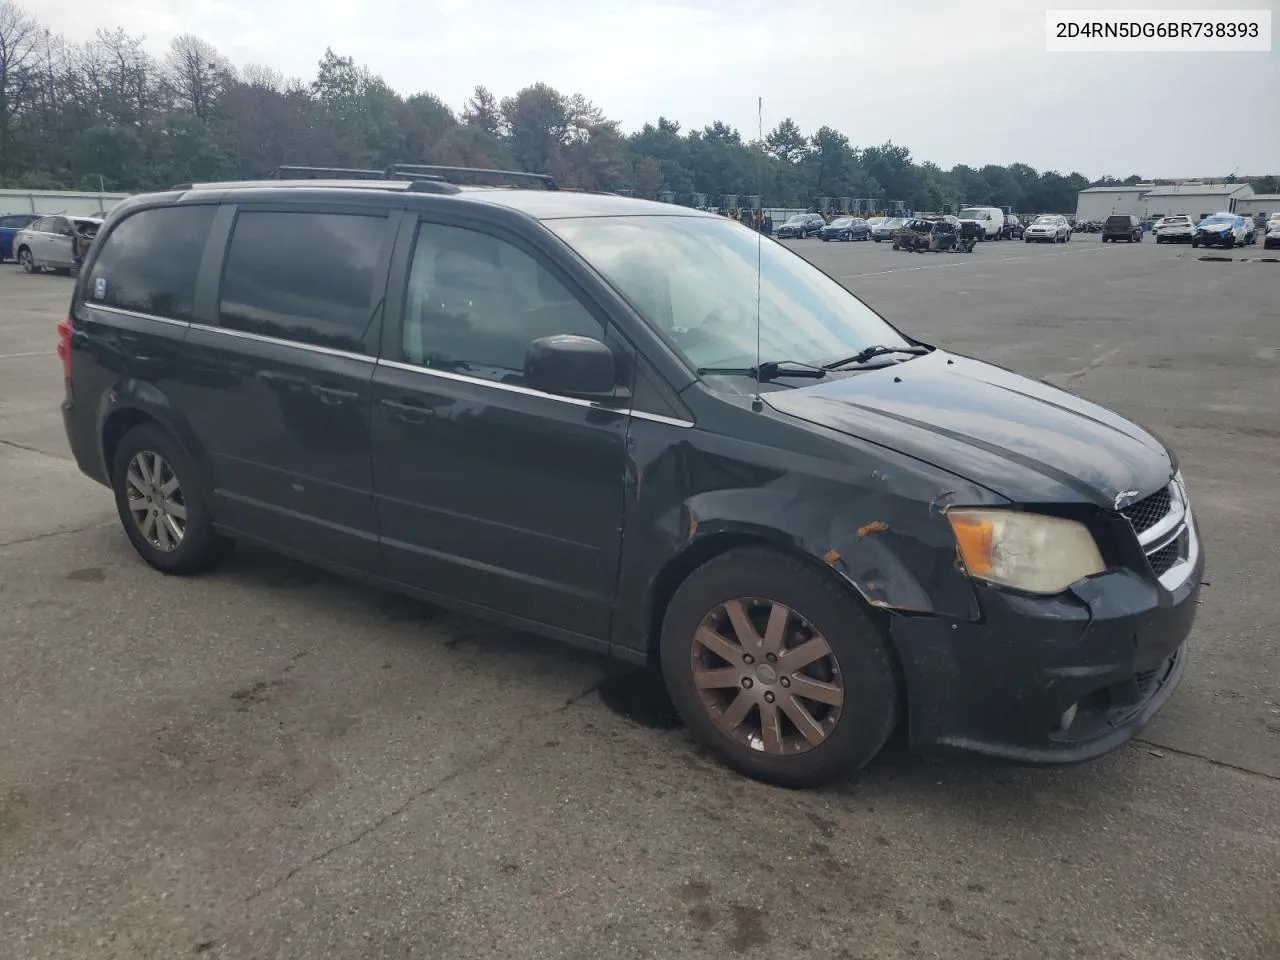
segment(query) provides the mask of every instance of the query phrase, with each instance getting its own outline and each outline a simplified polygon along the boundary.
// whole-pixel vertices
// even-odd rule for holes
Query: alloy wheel
[[[152,451],[143,450],[138,452],[130,461],[126,474],[126,482],[129,512],[144,539],[159,551],[168,553],[180,546],[186,533],[187,509],[180,483],[172,468],[161,455]]]
[[[20,252],[18,257],[20,264],[25,272],[30,273],[34,272],[34,264],[32,256],[29,250],[23,249]]]
[[[802,754],[824,743],[837,724],[844,701],[844,685],[836,659],[827,639],[797,612],[776,601],[756,598],[738,598],[719,605],[703,618],[690,643],[693,682],[706,713],[726,736],[756,751],[778,756]]]

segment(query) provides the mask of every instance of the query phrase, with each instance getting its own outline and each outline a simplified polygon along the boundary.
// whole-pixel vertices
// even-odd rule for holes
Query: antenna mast
[[[762,248],[763,242],[762,223],[757,222],[757,361],[755,367],[757,389],[752,406],[757,413],[763,408],[761,393],[761,298]],[[764,146],[762,110],[763,97],[758,97],[758,134],[759,152],[757,158],[757,180],[758,194],[761,198],[760,205],[760,214],[763,218],[763,158]]]

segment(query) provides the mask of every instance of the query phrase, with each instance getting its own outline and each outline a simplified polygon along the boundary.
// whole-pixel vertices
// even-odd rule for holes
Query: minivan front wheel
[[[858,770],[875,756],[891,733],[899,713],[899,686],[882,633],[850,590],[802,561],[763,548],[746,548],[723,554],[692,573],[672,598],[662,624],[661,665],[674,704],[696,738],[731,767],[750,776],[786,787],[813,786]]]
[[[230,544],[214,530],[190,460],[174,439],[157,425],[143,424],[129,431],[117,447],[113,463],[112,477],[118,513],[126,533],[137,552],[148,564],[165,573],[188,574],[207,569],[224,556]]]

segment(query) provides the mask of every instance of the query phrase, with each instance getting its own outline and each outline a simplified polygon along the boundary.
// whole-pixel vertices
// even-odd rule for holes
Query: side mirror
[[[567,334],[539,338],[532,341],[526,350],[524,365],[526,384],[531,388],[554,394],[586,398],[604,398],[614,395],[617,374],[614,354],[606,344],[594,338]]]

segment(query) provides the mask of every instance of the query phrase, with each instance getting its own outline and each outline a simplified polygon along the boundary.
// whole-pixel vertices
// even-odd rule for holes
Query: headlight
[[[967,574],[976,579],[1033,593],[1048,594],[1058,593],[1081,578],[1102,572],[1105,567],[1093,537],[1085,526],[1075,521],[1044,515],[997,509],[956,509],[947,512]]]

